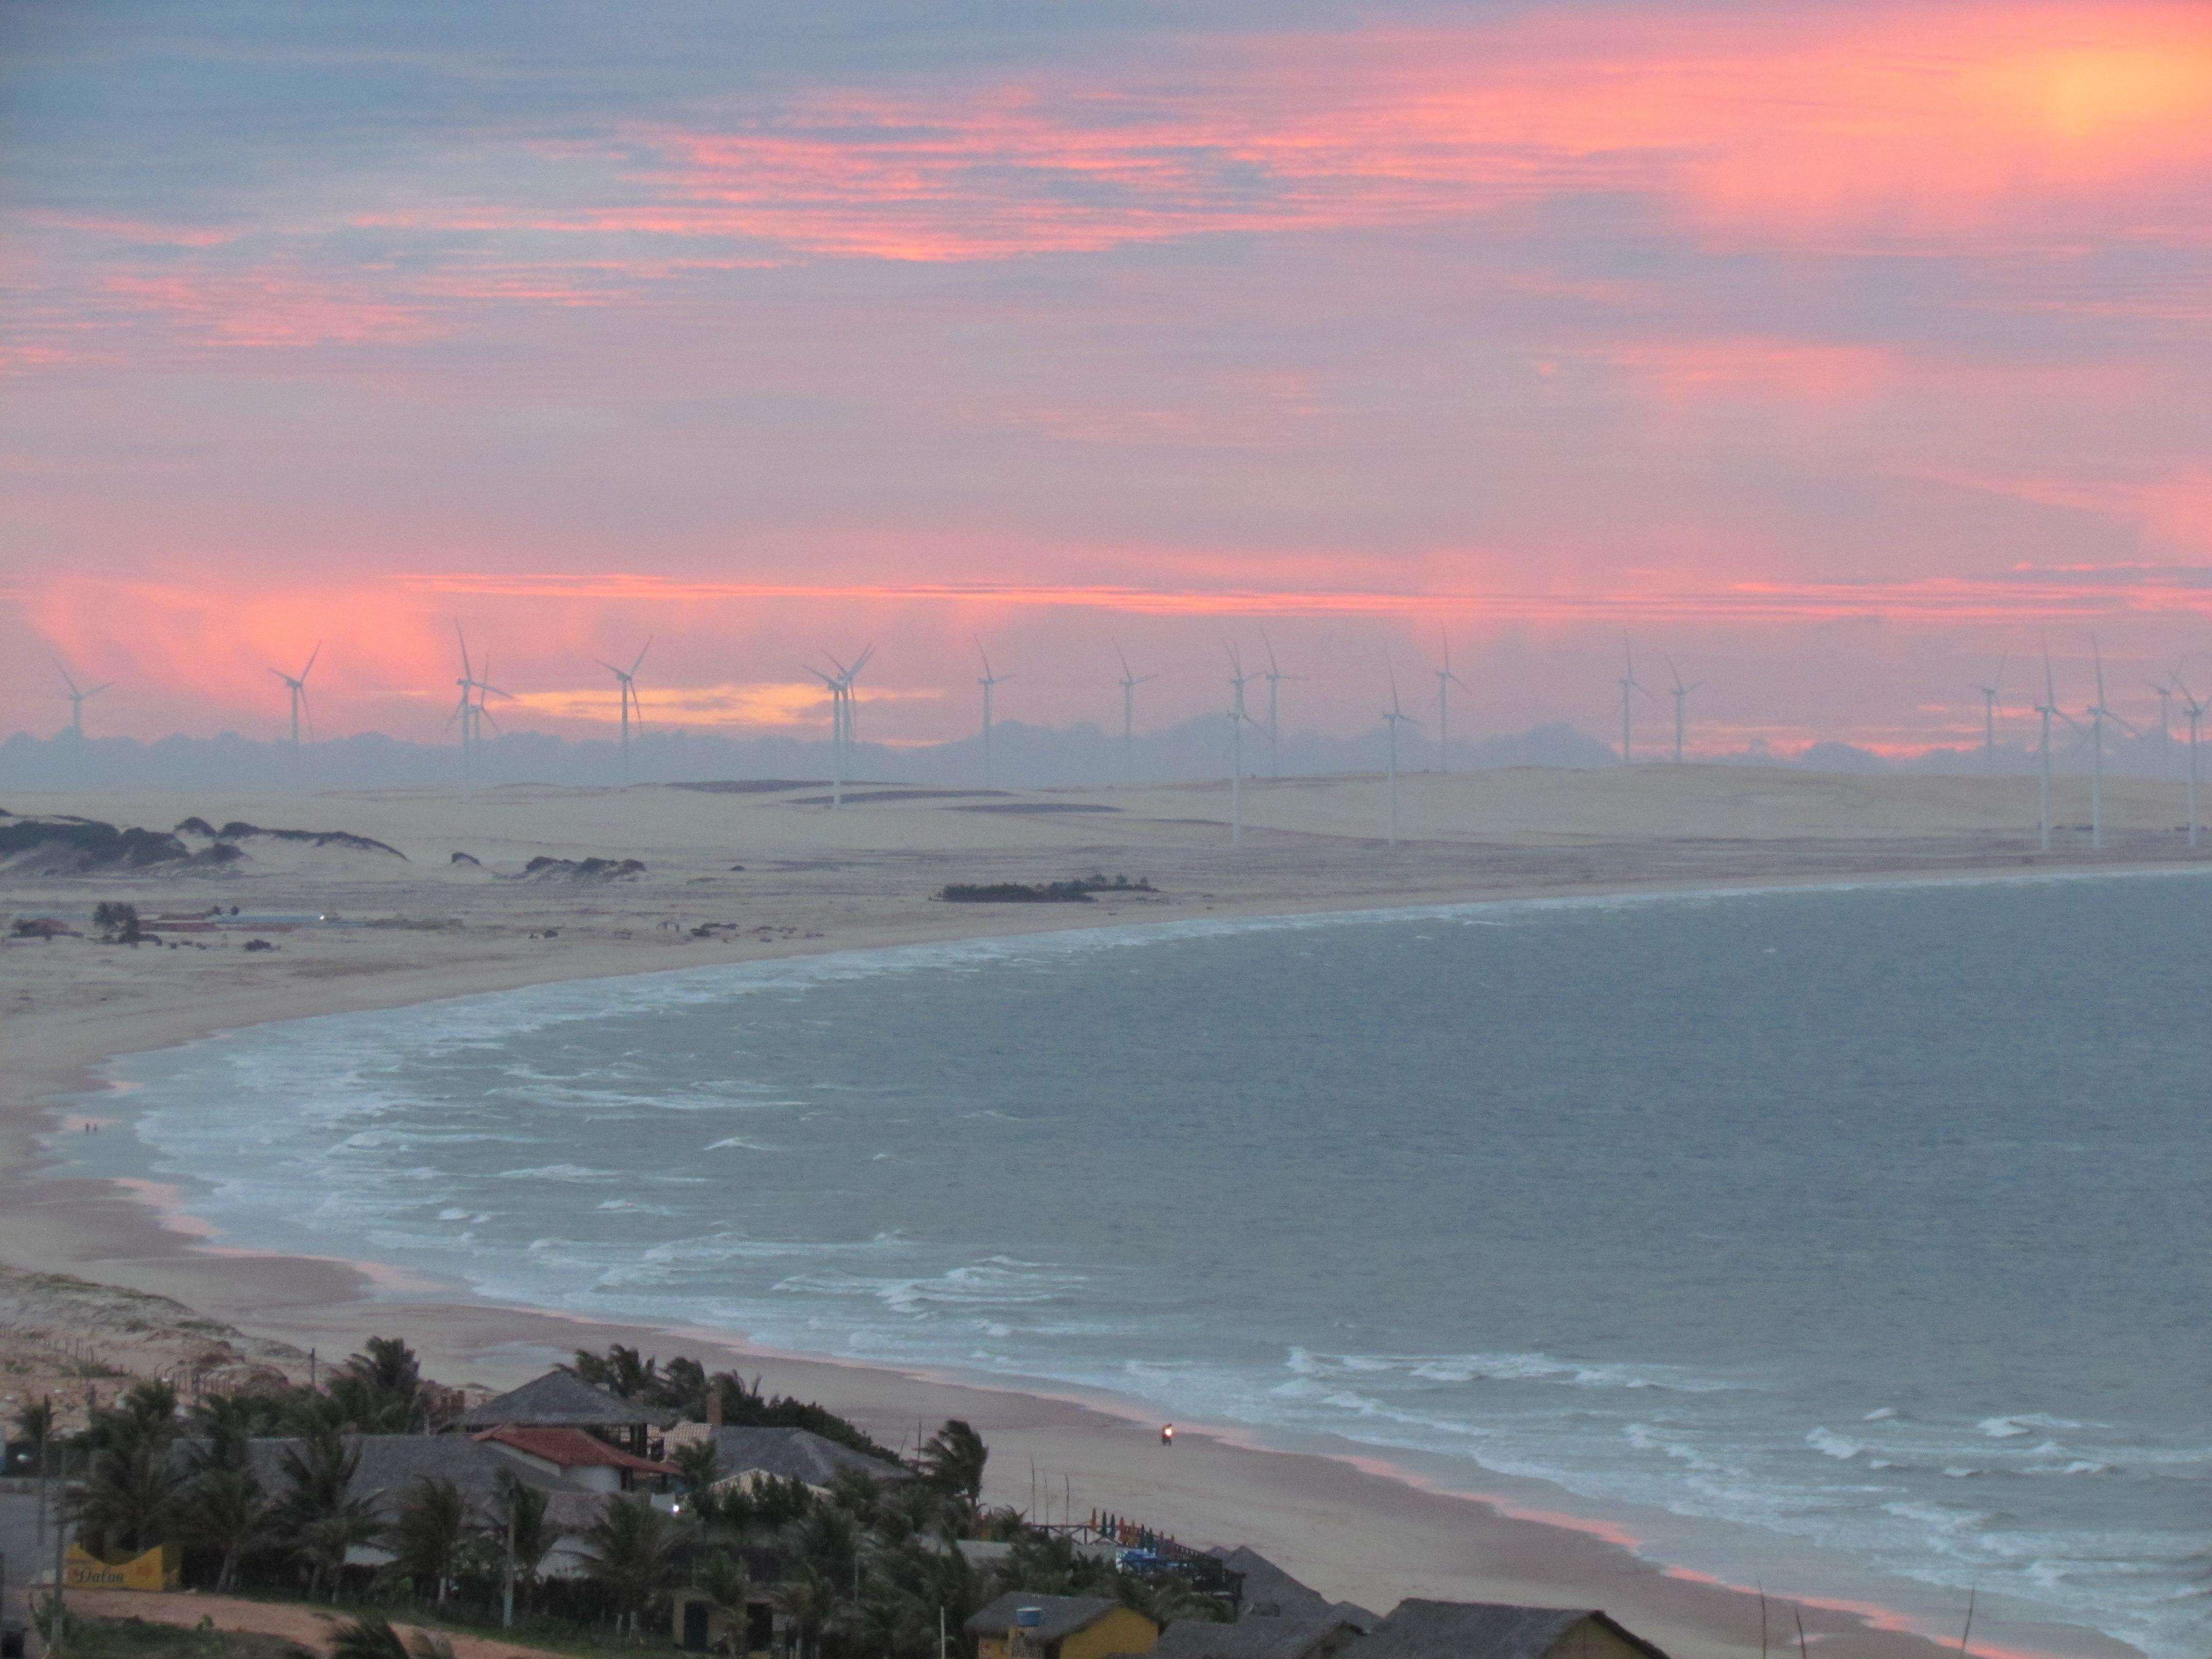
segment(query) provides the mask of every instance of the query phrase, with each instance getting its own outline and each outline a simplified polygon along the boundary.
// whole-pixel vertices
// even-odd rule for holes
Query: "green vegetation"
[[[259,1633],[216,1631],[207,1620],[197,1630],[138,1620],[71,1617],[66,1650],[71,1659],[313,1659],[307,1650],[284,1638]]]
[[[947,902],[1093,902],[1096,893],[1154,892],[1158,890],[1146,878],[1132,882],[1125,874],[1109,878],[1101,872],[1064,881],[1042,884],[1001,883],[947,884],[935,896]]]

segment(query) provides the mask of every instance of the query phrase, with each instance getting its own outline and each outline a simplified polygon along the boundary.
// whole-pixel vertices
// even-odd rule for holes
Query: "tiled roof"
[[[471,1435],[471,1441],[500,1444],[554,1463],[562,1469],[591,1467],[609,1467],[655,1474],[677,1473],[674,1464],[645,1459],[611,1445],[581,1429],[564,1426],[533,1427],[517,1425],[504,1425]]]

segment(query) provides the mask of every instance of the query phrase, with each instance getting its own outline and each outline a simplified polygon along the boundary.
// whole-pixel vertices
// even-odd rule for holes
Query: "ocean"
[[[1589,1516],[1638,1516],[1649,1553],[1738,1583],[1943,1609],[1979,1594],[1981,1631],[2038,1617],[2087,1625],[2168,1659],[2212,1648],[2212,879],[2194,874],[1882,885],[1480,905],[1279,921],[1189,921],[635,976],[266,1025],[116,1063],[138,1158],[229,1244],[371,1260],[459,1280],[487,1298],[595,1315],[714,1326],[793,1350],[1076,1385],[1291,1444],[1356,1444],[1460,1490],[1507,1478]]]

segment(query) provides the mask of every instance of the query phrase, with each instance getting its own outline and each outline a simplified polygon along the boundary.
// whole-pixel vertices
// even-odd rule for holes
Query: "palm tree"
[[[242,1469],[246,1468],[250,1440],[268,1429],[266,1406],[246,1396],[209,1395],[195,1403],[186,1418],[185,1431],[188,1463],[195,1472]]]
[[[921,1449],[920,1462],[925,1476],[932,1484],[949,1494],[964,1497],[970,1505],[978,1503],[988,1453],[987,1445],[969,1423],[959,1419],[947,1419],[941,1429]]]
[[[811,1562],[803,1561],[773,1590],[774,1605],[789,1619],[798,1638],[798,1659],[819,1659],[821,1632],[836,1612],[837,1596],[830,1582]]]
[[[446,1604],[449,1585],[468,1534],[466,1504],[458,1487],[451,1480],[421,1475],[403,1495],[389,1538],[397,1565],[419,1584],[434,1584],[434,1601],[441,1607]]]
[[[165,1540],[179,1504],[179,1480],[171,1453],[175,1425],[137,1407],[157,1402],[127,1399],[122,1410],[101,1413],[94,1432],[102,1443],[93,1457],[84,1486],[73,1494],[70,1505],[76,1522],[100,1552],[117,1548],[134,1554]],[[131,1392],[137,1396],[147,1384]]]
[[[370,1338],[363,1352],[351,1356],[331,1382],[329,1395],[349,1422],[365,1432],[409,1432],[422,1425],[425,1412],[418,1358],[402,1340],[397,1338]]]
[[[287,1449],[283,1463],[289,1488],[278,1505],[279,1516],[297,1554],[310,1566],[309,1595],[319,1594],[327,1573],[333,1602],[337,1598],[340,1571],[351,1547],[373,1541],[382,1531],[369,1500],[349,1495],[359,1462],[360,1449],[326,1419],[314,1424],[296,1448]]]
[[[586,1574],[607,1591],[618,1613],[629,1616],[632,1635],[635,1635],[639,1613],[668,1580],[681,1534],[673,1522],[642,1495],[634,1497],[611,1496],[599,1520],[580,1535],[587,1554]]]
[[[733,1652],[741,1655],[749,1651],[746,1641],[752,1589],[750,1576],[743,1562],[725,1553],[717,1553],[708,1560],[697,1577],[697,1585],[725,1620]]]
[[[182,1520],[198,1541],[220,1552],[220,1564],[215,1588],[220,1593],[234,1589],[241,1558],[270,1540],[275,1511],[252,1472],[245,1468],[215,1467],[206,1469],[192,1480],[181,1507]]]

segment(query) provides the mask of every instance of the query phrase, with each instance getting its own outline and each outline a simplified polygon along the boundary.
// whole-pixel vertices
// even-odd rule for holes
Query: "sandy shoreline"
[[[2170,843],[2147,838],[2166,803],[2143,799],[2138,833],[2098,859],[2024,857],[2019,839],[1890,809],[1881,833],[1844,836],[1790,822],[1760,836],[1738,805],[1725,842],[1653,836],[1645,825],[1602,821],[1539,831],[1498,826],[1382,854],[1325,821],[1352,809],[1314,790],[1287,799],[1270,825],[1267,790],[1255,789],[1253,843],[1231,861],[1215,843],[1218,821],[1167,815],[1200,803],[1168,791],[1096,792],[1130,819],[1020,817],[923,821],[920,807],[825,819],[771,799],[538,790],[474,815],[437,796],[325,797],[238,802],[234,817],[374,835],[407,852],[409,865],[256,849],[246,873],[159,879],[10,877],[0,894],[15,915],[88,910],[94,897],[131,896],[145,909],[240,902],[246,911],[459,913],[465,927],[441,930],[264,931],[282,951],[129,951],[66,941],[0,949],[0,1260],[169,1295],[256,1334],[343,1354],[374,1330],[403,1329],[443,1378],[497,1383],[514,1380],[581,1343],[623,1340],[675,1352],[676,1334],[401,1291],[352,1264],[209,1249],[119,1183],[34,1178],[52,1102],[96,1087],[101,1061],[245,1025],[581,978],[1121,922],[1263,915],[1604,892],[2174,865]],[[1407,1594],[1601,1606],[1680,1655],[1759,1652],[1757,1599],[1650,1565],[1601,1523],[1504,1512],[1531,1495],[1430,1492],[1380,1459],[1268,1450],[1240,1434],[1186,1427],[1172,1452],[1113,1403],[765,1352],[711,1333],[681,1333],[684,1352],[720,1352],[777,1389],[818,1398],[894,1443],[947,1415],[973,1420],[994,1448],[992,1498],[1026,1505],[1032,1462],[1076,1509],[1113,1508],[1195,1540],[1249,1543],[1329,1594],[1384,1609]],[[1164,894],[1086,907],[952,907],[926,902],[945,879],[1054,879],[1092,866],[1154,874]],[[466,847],[489,866],[520,865],[520,849],[642,857],[650,875],[618,889],[490,884],[438,853]],[[1938,1650],[1876,1608],[1807,1606],[1806,1627],[1832,1654],[1926,1659]],[[2086,1630],[1978,1624],[1977,1652],[2116,1656],[2134,1651]],[[164,825],[209,806],[198,797],[9,805]],[[638,795],[661,796],[665,821],[640,835]],[[1942,812],[1958,815],[1961,780],[1939,780]],[[1476,780],[1434,779],[1432,789],[1476,794]],[[692,932],[711,911],[732,917],[703,936]],[[1584,816],[1619,817],[1618,800],[1601,800]]]

